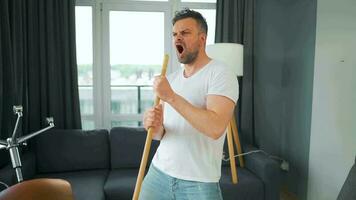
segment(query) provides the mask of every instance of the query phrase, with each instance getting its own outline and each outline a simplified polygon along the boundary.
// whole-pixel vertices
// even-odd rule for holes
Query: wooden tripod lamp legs
[[[239,138],[238,131],[235,119],[235,116],[233,116],[228,126],[227,131],[227,138],[229,155],[231,171],[232,178],[232,182],[235,184],[238,183],[238,179],[236,165],[235,157],[233,140],[234,140],[237,150],[238,154],[241,154],[242,152],[241,146]],[[244,167],[244,162],[242,156],[239,156],[239,160],[241,168],[242,167]]]
[[[228,126],[227,137],[228,147],[230,163],[232,179],[232,182],[235,184],[237,184],[238,181],[237,176],[236,164],[234,154],[234,148],[233,144],[231,122],[230,122]]]
[[[233,116],[233,117],[230,123],[231,124],[233,136],[236,147],[237,148],[237,152],[238,154],[242,154],[242,150],[239,137],[236,121],[236,119],[234,115]],[[242,156],[239,156],[239,162],[241,167],[243,168],[244,166],[244,161]]]

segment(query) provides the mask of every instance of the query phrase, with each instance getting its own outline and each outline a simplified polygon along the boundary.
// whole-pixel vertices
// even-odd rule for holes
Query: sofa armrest
[[[263,181],[264,185],[265,196],[264,200],[274,200],[279,199],[280,179],[280,173],[279,164],[275,161],[263,153],[254,153],[244,156],[245,162],[245,167],[256,175]],[[250,146],[245,146],[244,148],[244,152],[255,151],[253,150],[258,150],[257,148]]]

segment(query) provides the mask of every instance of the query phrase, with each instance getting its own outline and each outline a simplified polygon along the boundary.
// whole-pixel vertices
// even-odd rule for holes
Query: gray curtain
[[[239,79],[240,89],[240,97],[238,106],[235,113],[237,115],[241,140],[245,141],[251,144],[255,144],[254,121],[254,47],[254,22],[255,0],[238,0],[234,1],[226,0],[218,0],[216,7],[216,29],[215,42],[219,43],[223,42],[244,44],[244,64],[243,69],[244,73],[242,79]]]
[[[81,128],[80,112],[77,79],[77,74],[75,40],[75,0],[33,0],[29,1],[19,0],[0,0],[0,121],[0,138],[3,139],[9,137],[14,126],[16,118],[12,111],[12,105],[23,105],[23,118],[20,129],[20,134],[26,134],[39,129],[47,125],[46,120],[46,116],[53,116],[56,128]],[[0,153],[0,166],[6,162],[8,156],[4,149]]]

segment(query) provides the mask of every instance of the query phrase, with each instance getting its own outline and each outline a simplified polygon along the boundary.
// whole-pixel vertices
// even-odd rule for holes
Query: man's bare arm
[[[207,95],[207,105],[206,109],[199,108],[194,106],[179,95],[175,94],[173,98],[169,99],[167,102],[178,112],[195,128],[204,134],[211,138],[216,139],[220,138],[223,134],[225,132],[226,128],[232,117],[233,112],[235,104],[232,100],[224,96],[214,95]]]
[[[235,104],[232,100],[227,97],[218,95],[207,95],[207,108],[200,108],[196,107],[180,96],[173,91],[166,77],[158,76],[155,79],[153,86],[157,96],[162,100],[169,104],[179,113],[195,128],[204,134],[214,139],[218,139],[224,132],[230,120],[231,120]]]

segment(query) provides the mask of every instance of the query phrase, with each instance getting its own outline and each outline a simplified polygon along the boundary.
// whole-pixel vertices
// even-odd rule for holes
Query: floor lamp
[[[206,50],[209,57],[223,62],[227,65],[232,72],[237,76],[243,76],[243,45],[235,43],[215,43],[217,44],[207,45]],[[238,181],[237,172],[235,162],[235,156],[234,152],[233,139],[236,146],[238,154],[241,154],[242,152],[241,146],[239,138],[235,116],[234,114],[227,128],[227,138],[229,154],[231,171],[232,175],[232,181],[235,185]],[[239,162],[241,167],[244,167],[244,162],[242,157],[239,157]],[[238,86],[236,90],[239,90]]]

